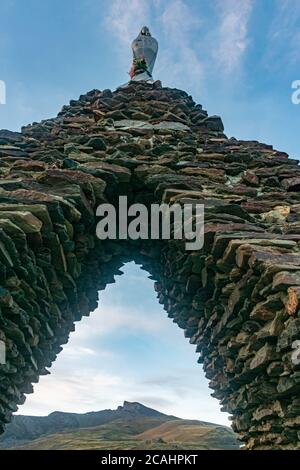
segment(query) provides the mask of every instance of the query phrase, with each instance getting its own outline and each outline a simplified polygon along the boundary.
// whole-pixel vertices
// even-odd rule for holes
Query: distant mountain
[[[91,412],[82,414],[59,412],[54,412],[45,417],[35,416],[28,416],[16,415],[11,423],[7,425],[5,433],[0,436],[0,446],[16,444],[25,441],[30,441],[45,435],[63,432],[67,430],[73,430],[98,426],[120,419],[133,419],[143,417],[151,417],[160,422],[164,422],[167,420],[176,419],[175,417],[166,415],[143,405],[138,403],[133,403],[125,401],[123,405],[114,410],[109,409],[96,412]]]
[[[231,429],[220,425],[194,420],[183,420],[173,416],[166,415],[136,402],[126,402],[115,410],[106,410],[82,414],[55,412],[45,417],[25,416],[17,415],[7,427],[5,433],[0,436],[0,449],[42,449],[46,450],[63,449],[104,449],[108,450],[123,449],[238,449],[239,445]]]

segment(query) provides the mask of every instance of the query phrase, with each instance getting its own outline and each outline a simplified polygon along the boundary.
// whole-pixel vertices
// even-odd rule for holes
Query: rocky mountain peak
[[[134,415],[153,416],[159,416],[157,415],[163,416],[164,414],[157,411],[151,408],[145,406],[137,402],[134,402],[124,401],[123,405],[118,407],[117,410],[118,412],[134,414]]]

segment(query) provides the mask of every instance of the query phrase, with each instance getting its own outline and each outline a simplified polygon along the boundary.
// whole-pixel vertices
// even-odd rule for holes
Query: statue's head
[[[141,29],[141,33],[139,34],[147,36],[151,36],[151,34],[148,27],[146,26],[145,26]]]

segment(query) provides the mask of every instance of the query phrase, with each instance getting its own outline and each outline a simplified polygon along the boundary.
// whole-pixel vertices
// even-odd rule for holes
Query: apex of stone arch
[[[299,162],[268,145],[226,137],[221,119],[210,115],[184,91],[163,87],[158,83],[138,80],[119,90],[93,90],[64,106],[57,117],[23,127],[20,133],[0,129],[1,178],[0,183],[0,377],[5,385],[0,391],[0,434],[19,403],[23,402],[40,375],[46,374],[74,328],[74,324],[97,307],[98,291],[113,281],[123,263],[134,259],[144,266],[155,280],[158,297],[172,321],[185,331],[185,335],[196,348],[214,396],[222,402],[222,410],[232,414],[232,427],[247,449],[299,449],[299,383],[300,297]],[[96,237],[97,207],[104,202],[116,205],[119,195],[128,196],[130,203],[203,204],[205,208],[205,242],[203,248],[190,254],[179,240],[100,240]]]
[[[132,81],[142,81],[153,82],[152,73],[156,59],[158,51],[158,43],[156,39],[152,37],[149,29],[147,26],[143,26],[137,38],[133,40],[131,47],[133,52],[133,60],[131,68],[129,72]]]

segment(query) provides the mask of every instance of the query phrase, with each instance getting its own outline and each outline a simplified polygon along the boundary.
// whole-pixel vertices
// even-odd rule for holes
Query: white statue
[[[148,27],[144,26],[136,39],[132,43],[133,57],[133,61],[131,69],[129,73],[131,80],[136,81],[144,81],[153,82],[152,73],[157,55],[158,49],[158,42],[151,35]]]

